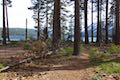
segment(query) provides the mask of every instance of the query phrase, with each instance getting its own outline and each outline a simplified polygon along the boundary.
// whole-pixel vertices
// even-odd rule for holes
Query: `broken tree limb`
[[[52,50],[45,52],[41,52],[44,53],[44,56],[40,56],[40,55],[26,58],[18,62],[5,67],[1,69],[0,68],[0,72],[2,72],[6,71],[11,68],[19,65],[29,61],[37,59],[46,57],[52,55],[53,52],[54,54],[54,51],[56,52],[66,47],[68,47],[68,45],[64,46],[63,48],[63,46],[61,47],[58,48],[60,49],[56,49],[53,51],[54,50]]]
[[[1,69],[0,68],[0,72],[2,72],[6,71],[11,68],[19,65],[32,60],[41,58],[41,56],[33,56],[35,57],[30,57],[22,60],[17,63],[12,64]],[[50,51],[48,52],[47,52],[45,56],[48,56],[52,54],[53,52],[54,51]]]

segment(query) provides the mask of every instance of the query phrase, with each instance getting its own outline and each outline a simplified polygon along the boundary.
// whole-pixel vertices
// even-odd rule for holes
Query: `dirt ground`
[[[1,78],[0,80],[89,80],[89,78],[92,74],[91,73],[91,68],[90,70],[85,68],[84,70],[85,63],[86,65],[88,62],[88,56],[89,55],[85,54],[83,55],[82,55],[78,57],[73,57],[68,59],[68,60],[64,58],[59,59],[55,58],[51,59],[46,59],[42,61],[40,60],[34,62],[31,62],[23,64],[20,66],[16,68],[12,69],[7,72],[0,73],[0,78]],[[18,59],[14,57],[18,56],[21,53],[25,53],[25,51],[19,48],[3,48],[5,49],[0,49],[0,59],[8,59],[10,60],[9,63],[11,63],[11,60],[10,59],[14,59],[12,58]],[[40,61],[40,63],[35,63],[38,62],[39,62]],[[85,60],[82,60],[83,59]],[[42,62],[44,63],[41,63]]]
[[[64,57],[57,57],[55,56],[47,58],[42,60],[40,59],[28,62],[20,65],[11,69],[6,72],[4,72],[0,73],[0,80],[93,80],[91,79],[96,73],[94,67],[95,66],[89,66],[89,56],[87,52],[83,53],[78,56]],[[0,49],[0,60],[4,60],[2,59],[8,60],[8,64],[10,64],[14,62],[15,61],[21,60],[22,58],[17,60],[16,56],[20,58],[21,57],[17,55],[21,55],[20,53],[22,53],[22,56],[26,53],[28,52],[26,51],[25,51],[20,48],[7,48],[5,49]],[[113,79],[104,79],[107,80],[115,80]]]

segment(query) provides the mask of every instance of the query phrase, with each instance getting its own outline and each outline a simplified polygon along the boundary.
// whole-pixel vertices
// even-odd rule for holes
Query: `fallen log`
[[[68,47],[68,45],[67,45],[63,47],[59,47],[59,50],[58,48],[54,50],[45,52],[41,52],[45,54],[44,56],[35,56],[26,58],[22,60],[17,63],[12,64],[1,69],[0,68],[0,72],[2,72],[6,71],[11,68],[19,65],[29,61],[37,59],[42,58],[49,56],[53,53],[57,52],[57,51],[62,49],[66,47]]]
[[[12,64],[1,69],[0,68],[0,72],[2,72],[6,71],[11,68],[19,65],[29,61],[37,59],[42,58],[41,56],[33,56],[35,57],[30,57],[22,60],[17,63]],[[54,51],[49,51],[49,53],[48,51],[44,57],[46,57],[52,54],[53,52]]]

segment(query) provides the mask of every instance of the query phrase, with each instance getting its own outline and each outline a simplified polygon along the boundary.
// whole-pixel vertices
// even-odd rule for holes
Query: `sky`
[[[30,29],[34,28],[34,24],[35,25],[33,18],[32,20],[33,11],[29,10],[28,11],[28,6],[29,8],[32,4],[31,5],[31,0],[12,0],[12,7],[8,7],[8,14],[9,18],[8,16],[9,22],[9,27],[12,28],[25,28],[26,27],[25,24],[26,17],[28,20],[28,28],[32,28]],[[2,27],[2,22],[3,24],[2,19],[3,21],[2,16],[2,5],[0,5],[0,27]],[[2,0],[0,0],[0,4],[2,4]]]
[[[29,8],[32,4],[31,5],[31,0],[12,0],[12,7],[8,7],[9,25],[10,28],[25,28],[26,27],[25,24],[26,17],[28,20],[28,28],[34,28],[35,23],[33,19],[32,20],[33,11],[29,10],[28,11],[28,6]],[[0,23],[0,27],[2,27],[2,22],[3,24],[2,19],[2,5],[0,5],[0,20],[1,18]],[[89,20],[91,16],[91,14],[89,14],[88,17],[88,25],[92,24],[91,23],[91,20]],[[74,13],[74,9],[71,8],[73,7],[70,8],[72,13]],[[0,0],[0,4],[2,4],[2,0]]]
[[[28,11],[28,7],[32,6],[31,1],[32,0],[12,0],[12,7],[8,7],[8,11],[9,21],[9,27],[12,28],[25,28],[26,26],[25,25],[26,17],[28,20],[28,28],[29,28],[33,29],[35,25],[35,23],[32,17],[33,13],[33,11],[29,10]],[[3,24],[2,19],[3,21],[2,16],[2,5],[0,5],[0,27],[2,27],[2,22]],[[91,23],[91,12],[92,11],[88,10],[88,25],[92,24]],[[96,17],[97,15],[98,14],[94,13],[94,22],[98,21],[97,20]],[[72,7],[68,7],[72,13],[74,13],[74,9]],[[83,28],[84,26],[84,22],[82,19],[81,24]],[[88,8],[90,9],[91,8],[91,4],[88,4]],[[2,0],[0,0],[0,4],[2,4]]]

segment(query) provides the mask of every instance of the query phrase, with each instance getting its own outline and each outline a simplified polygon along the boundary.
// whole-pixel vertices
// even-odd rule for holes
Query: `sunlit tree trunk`
[[[85,10],[84,11],[85,17],[84,15],[85,19],[84,17],[85,21],[85,44],[88,44],[89,43],[88,34],[88,26],[87,22],[88,18],[87,20],[87,15],[88,9],[87,11],[88,0],[85,0],[84,3]]]
[[[75,21],[74,34],[74,50],[73,55],[78,55],[80,52],[80,0],[75,0]]]
[[[61,38],[61,33],[60,20],[60,8],[61,8],[60,4],[60,0],[54,0],[54,10],[53,23],[53,48],[57,48],[60,42]]]
[[[7,32],[6,36],[7,34],[8,41],[10,41],[9,32],[9,26],[8,17],[8,13],[7,6],[5,6],[6,8],[6,17],[7,27],[6,32],[7,30],[6,34]]]

